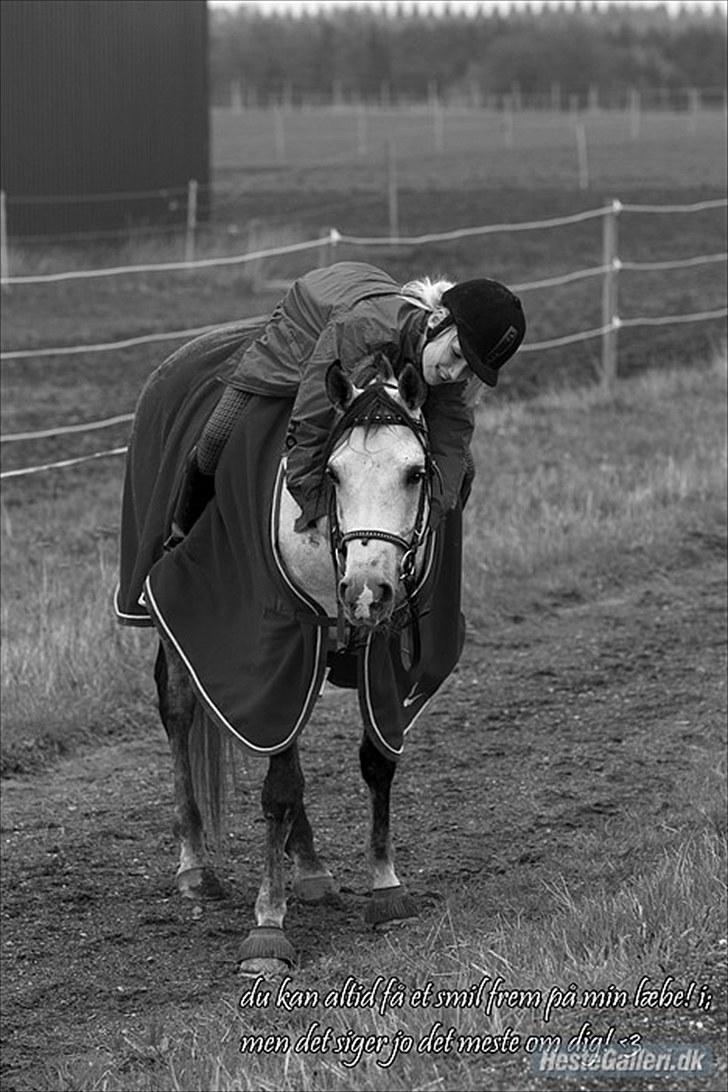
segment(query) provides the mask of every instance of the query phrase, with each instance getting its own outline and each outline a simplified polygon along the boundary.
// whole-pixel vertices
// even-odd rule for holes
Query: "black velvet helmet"
[[[449,311],[456,325],[463,356],[476,375],[489,386],[496,386],[499,368],[513,356],[523,339],[526,327],[525,318],[520,300],[505,286],[494,280],[483,278],[460,282],[442,294],[442,303]]]

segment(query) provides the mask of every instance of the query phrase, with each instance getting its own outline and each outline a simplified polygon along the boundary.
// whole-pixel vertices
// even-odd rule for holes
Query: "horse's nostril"
[[[339,589],[339,594],[342,599],[345,597],[348,586],[348,582],[342,579],[339,584],[338,591]]]
[[[383,605],[387,605],[393,598],[393,590],[390,584],[381,582],[380,587],[381,596],[380,600]]]

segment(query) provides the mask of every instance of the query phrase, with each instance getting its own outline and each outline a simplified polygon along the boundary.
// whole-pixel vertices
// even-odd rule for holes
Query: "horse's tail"
[[[229,732],[222,730],[204,711],[201,705],[197,702],[189,737],[189,755],[194,794],[207,834],[215,844],[219,843],[227,802],[236,789],[235,772],[235,745]]]

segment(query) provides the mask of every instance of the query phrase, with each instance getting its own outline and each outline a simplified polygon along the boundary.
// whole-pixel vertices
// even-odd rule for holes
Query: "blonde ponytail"
[[[417,301],[425,308],[433,311],[440,307],[443,293],[453,286],[454,282],[441,278],[433,280],[429,276],[410,281],[403,285],[401,291],[402,295],[409,297]]]

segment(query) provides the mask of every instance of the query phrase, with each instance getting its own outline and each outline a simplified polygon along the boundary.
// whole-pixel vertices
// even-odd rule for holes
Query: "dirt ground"
[[[589,603],[553,601],[539,610],[471,629],[460,667],[410,735],[394,790],[394,826],[400,872],[428,914],[451,892],[476,886],[488,913],[516,906],[528,917],[538,915],[544,880],[562,873],[573,894],[587,893],[604,868],[593,848],[601,833],[610,849],[615,883],[636,869],[627,829],[681,825],[689,819],[686,797],[676,790],[687,771],[712,766],[725,725],[725,543],[696,534],[673,567]],[[176,852],[171,833],[171,770],[162,729],[149,727],[140,738],[86,751],[39,774],[4,781],[2,809],[3,1089],[41,1089],[66,1058],[88,1055],[92,1047],[117,1042],[122,1029],[147,1026],[157,1014],[214,1000],[234,983],[238,948],[251,923],[263,841],[257,790],[262,766],[252,763],[244,774],[240,826],[250,834],[230,840],[221,871],[233,894],[197,919],[172,890]],[[325,695],[304,737],[303,755],[310,813],[322,850],[343,887],[343,907],[322,908],[291,903],[287,930],[305,966],[354,936],[359,944],[377,943],[360,917],[367,886],[363,852],[368,806],[357,768],[358,719],[348,714],[348,694]],[[726,1017],[720,1006],[706,1018],[705,1036],[717,1036]],[[614,852],[614,832],[625,832],[624,856]]]

